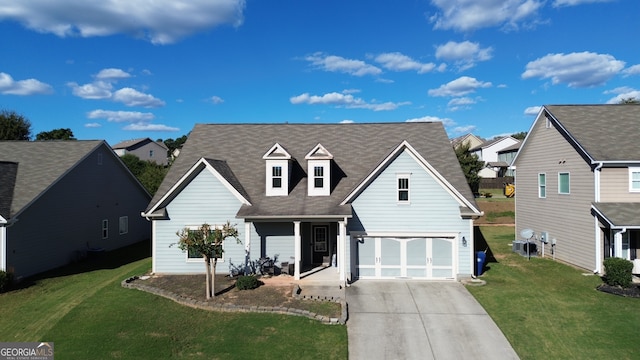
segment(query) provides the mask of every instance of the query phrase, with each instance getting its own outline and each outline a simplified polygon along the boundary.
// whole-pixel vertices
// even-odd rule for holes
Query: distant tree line
[[[26,117],[14,111],[2,110],[0,112],[0,140],[19,140],[30,141],[32,136],[31,123]],[[49,131],[40,132],[36,136],[35,140],[76,140],[71,129],[67,128],[65,129],[62,128]]]

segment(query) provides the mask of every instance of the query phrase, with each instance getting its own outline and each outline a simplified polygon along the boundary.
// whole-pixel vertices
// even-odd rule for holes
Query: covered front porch
[[[346,228],[348,219],[344,217],[339,219],[333,218],[283,219],[272,218],[268,219],[247,218],[244,223],[245,229],[243,242],[246,254],[246,261],[268,258],[278,272],[292,274],[294,281],[329,281],[346,282],[347,262]]]
[[[640,274],[640,203],[594,203],[592,206],[592,212],[596,219],[596,224],[599,228],[597,233],[601,239],[597,239],[598,243],[602,244],[600,248],[602,253],[597,255],[600,259],[605,259],[611,257],[616,257],[625,259],[634,262],[633,274]]]

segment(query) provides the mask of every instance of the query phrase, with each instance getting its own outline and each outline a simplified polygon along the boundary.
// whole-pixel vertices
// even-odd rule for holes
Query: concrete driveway
[[[381,281],[361,281],[354,282],[347,290],[346,294],[349,316],[347,323],[349,348],[349,359],[422,359],[518,359],[517,355],[503,334],[486,312],[461,283],[453,282],[436,282],[403,280]]]

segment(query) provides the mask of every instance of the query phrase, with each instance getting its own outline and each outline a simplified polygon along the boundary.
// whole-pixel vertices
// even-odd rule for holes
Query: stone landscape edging
[[[166,298],[183,305],[198,309],[214,311],[229,312],[244,312],[269,313],[307,317],[328,325],[346,324],[347,316],[347,305],[345,299],[311,298],[308,300],[332,301],[340,304],[342,309],[340,318],[334,318],[321,315],[309,311],[294,308],[250,305],[216,304],[195,299],[151,286],[145,285],[139,283],[139,278],[138,276],[125,279],[120,283],[123,288],[135,289],[146,292]],[[293,296],[298,299],[308,299],[305,297]],[[293,286],[299,288],[298,284]],[[294,287],[294,295],[296,290]]]

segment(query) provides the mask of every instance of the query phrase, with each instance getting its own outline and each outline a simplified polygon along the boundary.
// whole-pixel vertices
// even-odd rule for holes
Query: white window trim
[[[109,223],[108,219],[103,219],[101,223],[102,239],[108,239],[109,235]]]
[[[204,261],[205,260],[201,257],[197,258],[190,258],[189,255],[188,250],[184,250],[183,252],[187,263],[203,263]],[[225,261],[225,254],[224,250],[225,246],[225,240],[223,240],[222,245],[223,248],[222,257],[217,259],[218,264],[219,263],[224,263]],[[190,230],[195,230],[199,229],[202,225],[188,225],[184,227]],[[212,228],[217,229],[222,229],[223,225],[210,225]]]
[[[286,160],[266,160],[266,196],[287,196],[289,189],[289,161],[285,159]],[[281,187],[273,187],[273,167],[281,167]]]
[[[128,216],[121,216],[119,219],[119,235],[123,235],[128,234],[128,227],[129,229],[128,222]],[[124,227],[123,224],[123,220],[124,222]]]
[[[411,174],[409,173],[400,173],[396,174],[396,180],[395,199],[397,203],[403,205],[412,203],[411,202]],[[399,182],[400,179],[407,179],[408,181],[408,188],[406,189],[400,189]],[[400,191],[407,191],[407,200],[400,200],[399,197]]]
[[[546,174],[547,173],[538,173],[538,198],[546,198],[547,189]],[[543,175],[544,175],[544,184],[541,184],[540,180],[540,176]],[[545,191],[544,197],[543,195],[542,197],[541,191],[542,187],[544,187]]]
[[[330,196],[330,172],[331,160],[324,159],[318,160],[314,159],[312,160],[307,160],[308,164],[308,173],[307,178],[308,196]],[[316,178],[320,178],[315,176],[315,167],[323,167],[323,173],[322,177],[323,181],[323,187],[315,187],[315,182]]]
[[[633,189],[633,181],[632,176],[633,178],[633,173],[640,173],[640,167],[629,167],[629,192],[640,192],[640,188]]]
[[[570,182],[571,184],[570,177],[570,172],[558,172],[558,194],[563,195],[568,195],[571,193],[570,188]],[[569,187],[568,192],[561,192],[560,189],[560,178],[561,174],[567,174],[568,176],[568,183]]]

